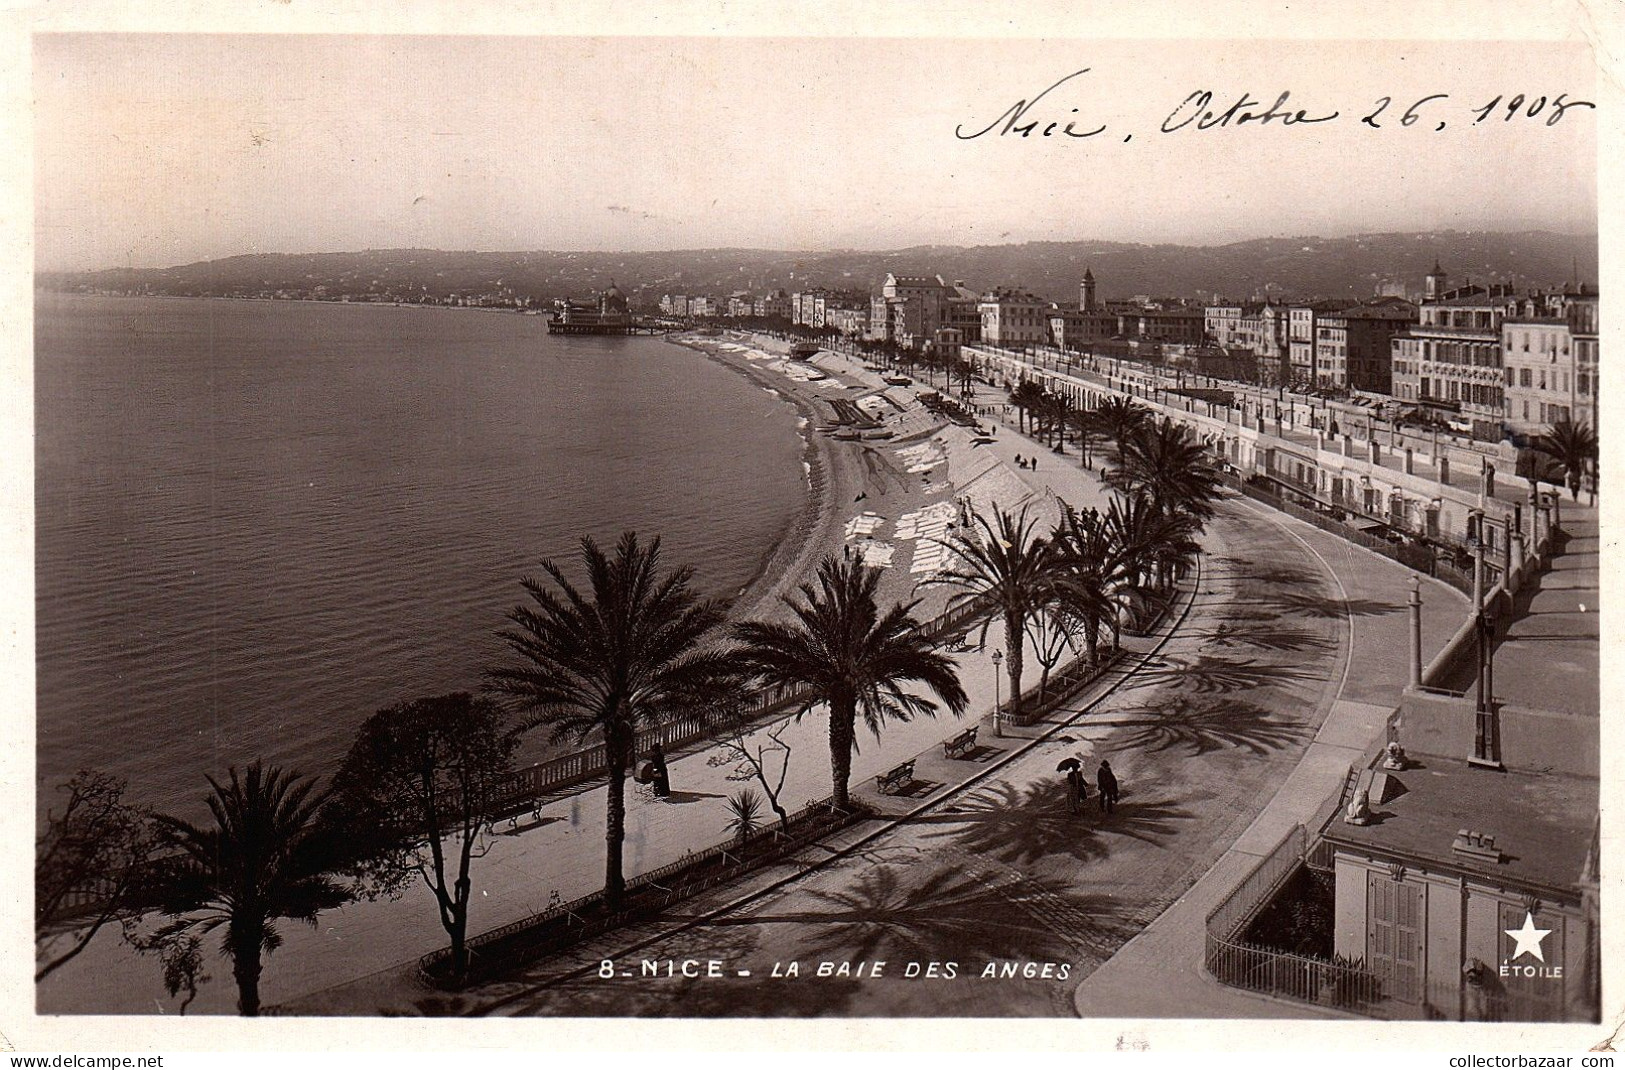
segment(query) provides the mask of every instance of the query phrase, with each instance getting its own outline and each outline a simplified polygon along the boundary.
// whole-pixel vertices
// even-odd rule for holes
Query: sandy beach
[[[799,411],[809,489],[806,507],[735,603],[735,618],[774,619],[789,613],[782,600],[811,575],[824,555],[852,552],[883,568],[879,593],[883,603],[919,600],[916,615],[924,620],[940,612],[953,592],[948,586],[921,584],[950,560],[942,541],[963,516],[961,506],[1015,508],[1031,503],[1048,524],[1058,513],[1058,506],[1043,493],[1043,485],[981,447],[986,440],[927,411],[918,398],[930,385],[892,386],[852,356],[824,350],[809,361],[790,361],[789,342],[758,334],[728,332],[720,336],[682,335],[669,340],[702,352],[782,397]],[[856,406],[879,424],[863,440],[836,437],[837,401]]]

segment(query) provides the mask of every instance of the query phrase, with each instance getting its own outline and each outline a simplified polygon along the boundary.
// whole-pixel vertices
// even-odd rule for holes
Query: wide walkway
[[[1224,502],[1190,618],[1154,659],[1107,694],[1093,691],[1052,719],[1061,724],[1049,739],[1017,754],[996,741],[980,759],[997,764],[965,792],[942,791],[958,764],[925,753],[916,769],[929,789],[914,801],[884,801],[908,820],[787,886],[666,935],[649,930],[602,941],[571,958],[589,962],[639,943],[638,959],[719,958],[726,977],[654,983],[573,975],[573,964],[548,963],[458,997],[462,1011],[517,1014],[762,1015],[1036,1015],[1073,1013],[1072,989],[1216,864],[1220,896],[1248,869],[1252,841],[1271,836],[1266,820],[1226,851],[1272,797],[1322,804],[1381,728],[1402,682],[1408,572],[1393,563],[1239,498]],[[1069,813],[1056,765],[1078,755],[1089,769],[1109,756],[1124,786],[1122,806],[1112,815]],[[1459,622],[1466,600],[1442,584],[1426,581],[1425,649],[1435,652]],[[1180,1015],[1229,1013],[1228,993],[1197,998],[1186,989]],[[1079,997],[1082,1014],[1140,1016],[1139,1008],[1104,1010]],[[848,964],[847,972],[808,978],[823,962]],[[1035,971],[984,982],[984,970],[1026,969]],[[706,913],[696,908],[675,912],[668,928]],[[1170,959],[1197,976],[1181,944]],[[877,960],[889,965],[879,979],[862,971]],[[805,973],[794,982],[782,973],[792,961]],[[1143,994],[1138,977],[1127,998]]]
[[[1597,716],[1599,708],[1600,655],[1600,545],[1598,509],[1564,498],[1560,504],[1562,529],[1567,536],[1548,570],[1538,577],[1538,587],[1516,599],[1517,616],[1497,646],[1494,662],[1496,695],[1502,702],[1519,706]]]
[[[1339,596],[1354,628],[1347,674],[1339,683],[1332,709],[1302,757],[1262,811],[1212,867],[1166,911],[1081,984],[1074,995],[1079,1014],[1101,1017],[1190,1017],[1196,1007],[1204,1017],[1254,1018],[1325,1017],[1324,1011],[1219,985],[1203,969],[1206,916],[1295,825],[1313,826],[1326,816],[1348,773],[1384,735],[1388,716],[1394,711],[1407,669],[1404,601],[1410,573],[1398,565],[1297,520],[1280,517],[1281,530],[1308,547],[1337,576]],[[1424,661],[1436,652],[1467,611],[1467,599],[1441,582],[1428,580],[1423,585]],[[1265,506],[1247,501],[1247,507],[1265,511]]]

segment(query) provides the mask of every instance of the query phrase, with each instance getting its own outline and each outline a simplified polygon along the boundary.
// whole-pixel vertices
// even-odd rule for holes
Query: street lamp
[[[993,715],[993,724],[995,737],[1002,737],[1001,707],[1000,692],[1000,673],[1003,660],[1002,650],[995,649],[991,657],[992,662],[995,669],[995,705]]]

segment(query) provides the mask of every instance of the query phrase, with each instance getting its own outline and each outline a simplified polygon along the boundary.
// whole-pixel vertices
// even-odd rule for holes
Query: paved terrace
[[[1561,503],[1561,525],[1567,538],[1531,593],[1521,593],[1515,604],[1518,615],[1496,649],[1494,661],[1495,696],[1503,702],[1519,706],[1597,716],[1599,709],[1600,669],[1600,543],[1598,510],[1566,500]]]

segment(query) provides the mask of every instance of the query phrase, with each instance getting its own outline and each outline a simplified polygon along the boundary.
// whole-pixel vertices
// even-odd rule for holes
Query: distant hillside
[[[795,252],[735,249],[646,252],[461,252],[415,249],[313,254],[252,254],[170,268],[41,274],[39,284],[52,288],[91,288],[177,294],[246,294],[284,292],[389,296],[506,294],[540,301],[589,293],[616,281],[637,306],[653,306],[663,293],[715,294],[782,287],[790,291],[815,286],[872,291],[889,271],[938,274],[980,289],[1000,285],[1022,286],[1051,299],[1076,300],[1078,282],[1087,266],[1095,273],[1102,298],[1125,298],[1136,294],[1247,297],[1269,293],[1364,298],[1386,283],[1416,289],[1436,258],[1453,278],[1550,287],[1569,279],[1577,269],[1580,280],[1596,281],[1597,239],[1544,232],[1462,232],[1362,234],[1343,238],[1266,238],[1215,246],[1147,245],[1091,241],[1042,242],[997,246],[927,246],[888,251]]]

